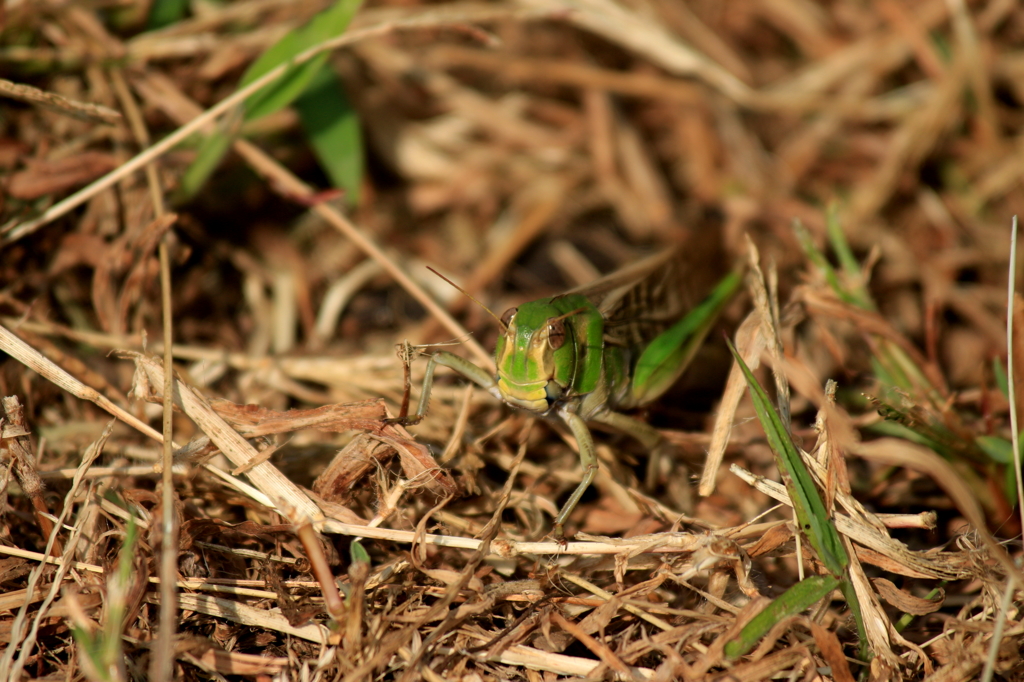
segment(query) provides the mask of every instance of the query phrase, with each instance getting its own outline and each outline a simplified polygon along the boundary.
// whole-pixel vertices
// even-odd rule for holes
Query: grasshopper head
[[[535,412],[547,412],[553,403],[563,396],[565,390],[572,382],[576,361],[576,347],[573,327],[559,310],[546,301],[536,301],[506,311],[501,318],[506,332],[498,341],[495,354],[498,371],[498,386],[504,400],[512,405]]]

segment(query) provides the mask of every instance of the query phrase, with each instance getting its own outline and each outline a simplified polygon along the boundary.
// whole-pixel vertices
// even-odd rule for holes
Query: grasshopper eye
[[[505,311],[502,315],[500,319],[501,324],[507,329],[518,310],[518,307],[511,307]]]
[[[565,342],[566,334],[564,323],[561,319],[553,319],[548,326],[548,336],[547,338],[549,346],[554,350],[556,350],[563,346]]]

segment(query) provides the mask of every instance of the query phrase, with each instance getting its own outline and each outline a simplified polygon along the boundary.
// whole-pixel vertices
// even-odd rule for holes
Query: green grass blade
[[[125,679],[122,634],[127,607],[128,595],[131,590],[137,537],[137,527],[134,516],[129,516],[124,541],[120,550],[116,570],[107,580],[105,624],[101,630],[90,630],[82,623],[77,622],[71,627],[72,635],[78,646],[83,662],[83,671],[90,682],[112,682]]]
[[[863,612],[859,603],[855,588],[849,579],[845,579],[840,583],[839,587],[845,599],[856,624],[860,644],[859,649],[861,657],[865,662],[872,658],[864,622]]]
[[[154,0],[147,19],[147,28],[151,30],[161,28],[177,22],[184,18],[188,10],[190,4],[189,0]]]
[[[797,449],[767,395],[732,344],[729,348],[743,372],[749,387],[755,409],[781,472],[801,529],[829,573],[837,577],[844,576],[849,559],[810,474],[805,467]]]
[[[908,401],[900,391],[888,390],[882,397],[870,397],[870,402],[885,421],[872,424],[869,428],[874,431],[889,434],[924,445],[952,462],[960,461],[983,462],[988,461],[978,440],[952,422],[953,426],[947,425],[942,416],[936,413],[926,405],[917,405]]]
[[[794,221],[793,229],[798,241],[806,256],[821,272],[830,288],[844,302],[855,304],[857,302],[845,290],[840,281],[836,271],[824,254],[818,249],[806,228],[798,221]]]
[[[197,156],[183,174],[178,193],[180,199],[187,199],[193,197],[205,184],[209,178],[216,170],[229,150],[234,138],[219,128],[203,140],[198,150]]]
[[[295,105],[314,152],[334,186],[344,190],[347,202],[351,207],[358,204],[360,186],[363,174],[363,148],[359,120],[331,66],[326,65],[317,72],[304,93],[296,100]]]
[[[830,245],[836,256],[841,268],[852,281],[859,281],[861,273],[861,268],[851,249],[840,224],[837,206],[833,204],[827,209],[826,218],[826,234]],[[858,287],[858,291],[853,292],[863,299],[868,310],[874,307],[863,287]]]
[[[976,438],[975,441],[982,451],[993,461],[999,464],[1006,465],[1011,464],[1013,460],[1013,449],[1010,441],[1000,437],[983,435]]]
[[[1015,468],[1012,466],[1006,466],[1004,470],[1003,481],[1003,492],[1011,506],[1017,504],[1017,498],[1018,494]]]
[[[104,629],[104,646],[103,657],[108,669],[113,669],[120,665],[123,650],[121,637],[128,606],[129,593],[131,589],[138,531],[135,516],[129,516],[124,540],[119,553],[116,574],[109,579],[107,594],[107,618]]]
[[[240,82],[240,87],[249,83],[283,63],[289,61],[311,47],[343,33],[361,4],[361,0],[339,0],[327,9],[314,17],[306,24],[291,31],[259,57],[249,68]],[[253,120],[277,111],[290,104],[301,95],[326,62],[329,55],[325,52],[302,64],[293,67],[278,79],[249,98],[246,103],[246,120]]]
[[[1009,396],[1008,380],[1007,375],[1002,362],[999,358],[993,358],[992,363],[993,373],[996,384],[1005,397]]]
[[[883,385],[891,387],[897,387],[909,392],[913,391],[916,395],[916,386],[911,376],[906,373],[903,363],[897,361],[891,354],[892,347],[883,341],[879,345],[879,349],[870,361],[874,374]]]
[[[350,559],[352,563],[361,562],[368,564],[371,562],[370,556],[359,540],[355,538],[350,545]]]
[[[794,221],[793,228],[798,241],[809,260],[820,270],[830,288],[842,301],[866,310],[875,310],[875,306],[862,290],[850,291],[840,278],[836,270],[821,251],[816,246],[807,229],[798,221]],[[837,236],[829,233],[830,242],[835,239],[840,240],[844,254],[840,254],[840,260],[846,272],[848,264],[844,262],[846,258],[853,259],[840,230]],[[860,275],[858,270],[855,274]],[[838,230],[838,225],[834,228]]]
[[[315,45],[343,33],[361,4],[361,0],[338,0],[331,7],[312,18],[308,23],[291,31],[259,57],[247,70],[240,83],[242,87]],[[249,97],[245,102],[244,120],[253,120],[275,112],[289,105],[302,95],[324,69],[329,55],[325,52],[306,62],[289,69],[279,78]],[[179,194],[185,198],[192,197],[200,190],[219,165],[233,142],[235,126],[231,126],[232,133],[221,129],[206,138],[200,147],[198,156],[183,176]],[[338,131],[333,133],[334,140],[324,144],[335,149],[347,140],[352,152],[334,164],[326,162],[311,132],[314,149],[334,183],[353,194],[358,191],[343,183],[352,183],[356,189],[361,178],[362,145],[353,148],[350,138],[358,136],[358,123],[354,121],[354,112],[340,117],[343,121],[340,140]],[[339,96],[327,102],[320,94],[320,106],[331,107],[338,106]],[[330,115],[331,109],[320,112],[321,119]],[[351,159],[353,153],[359,154],[358,166]],[[318,125],[318,130],[326,127],[322,121]],[[352,112],[347,106],[340,112]]]
[[[903,424],[896,421],[881,421],[865,427],[873,434],[903,439],[928,448],[948,459],[951,453],[934,440]],[[885,419],[891,419],[888,413],[880,408],[879,413]]]
[[[806,578],[789,588],[749,622],[742,630],[739,636],[725,645],[724,652],[728,659],[734,659],[747,653],[768,633],[773,626],[781,620],[801,613],[824,598],[841,583],[837,577],[817,575]]]

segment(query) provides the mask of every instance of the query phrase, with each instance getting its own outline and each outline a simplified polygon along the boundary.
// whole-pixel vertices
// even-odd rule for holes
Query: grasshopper
[[[496,376],[465,359],[444,350],[430,354],[416,413],[396,420],[410,425],[420,422],[427,410],[436,365],[449,367],[510,405],[545,417],[561,419],[577,441],[584,476],[555,519],[553,533],[561,539],[565,523],[599,470],[594,444],[587,422],[603,424],[630,435],[652,451],[667,444],[655,428],[621,412],[649,404],[669,389],[687,367],[720,311],[724,308],[741,283],[740,273],[732,273],[720,282],[707,299],[685,315],[681,265],[678,250],[670,249],[602,277],[594,282],[553,297],[533,301],[506,310],[500,318],[502,332],[495,349]]]

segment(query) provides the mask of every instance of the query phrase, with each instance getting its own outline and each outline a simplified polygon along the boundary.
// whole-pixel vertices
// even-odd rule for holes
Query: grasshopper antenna
[[[563,314],[555,318],[551,318],[548,323],[553,323],[558,321],[562,321],[582,312],[586,311],[586,307],[581,307],[576,309],[569,312]]]
[[[497,315],[490,309],[460,286],[430,266],[426,268],[445,281],[483,309],[497,321],[501,328],[503,333],[507,331],[507,327]]]

